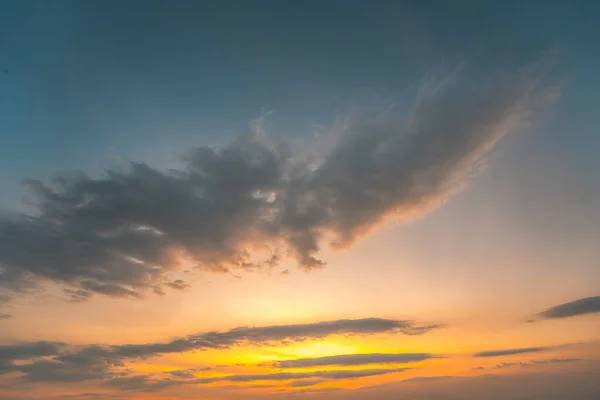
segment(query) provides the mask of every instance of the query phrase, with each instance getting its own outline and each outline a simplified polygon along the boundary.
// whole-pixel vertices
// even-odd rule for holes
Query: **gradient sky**
[[[365,399],[588,399],[600,397],[600,158],[600,104],[598,4],[592,1],[263,1],[4,1],[0,1],[0,397],[7,400],[44,399]]]

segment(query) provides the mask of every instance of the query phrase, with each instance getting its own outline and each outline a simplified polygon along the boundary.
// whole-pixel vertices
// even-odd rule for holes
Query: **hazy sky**
[[[0,393],[1,399],[260,399],[268,397],[296,399],[582,399],[600,398],[600,164],[598,50],[598,5],[592,1],[248,1],[5,1],[0,1]]]

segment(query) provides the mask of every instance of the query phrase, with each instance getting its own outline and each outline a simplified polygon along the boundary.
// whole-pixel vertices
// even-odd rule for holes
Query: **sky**
[[[305,1],[81,1],[3,0],[0,6],[0,398],[10,400],[47,399],[205,400],[253,399],[450,400],[473,399],[588,399],[600,397],[600,167],[598,50],[593,38],[600,36],[597,3],[592,1]]]

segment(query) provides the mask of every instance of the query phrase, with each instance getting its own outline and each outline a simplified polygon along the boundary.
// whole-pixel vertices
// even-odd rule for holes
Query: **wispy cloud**
[[[0,362],[10,360],[16,360],[55,355],[64,347],[64,344],[60,343],[40,341],[41,342],[27,343],[22,343],[10,345],[0,345]]]
[[[217,377],[203,378],[189,380],[175,380],[167,378],[156,379],[151,375],[138,375],[114,378],[106,381],[105,385],[116,387],[125,390],[146,391],[151,392],[160,390],[171,386],[180,385],[192,385],[209,384],[223,382],[241,383],[278,381],[292,381],[286,386],[293,387],[311,386],[325,381],[353,379],[399,373],[407,370],[398,368],[396,369],[341,370],[285,373],[251,374],[229,375]]]
[[[187,370],[182,370],[168,371],[167,374],[171,375],[176,378],[182,379],[186,379],[195,378],[195,373],[199,370],[193,369],[185,369]]]
[[[304,270],[325,265],[317,256],[326,238],[333,247],[349,246],[389,217],[410,217],[435,209],[448,197],[465,186],[490,150],[508,133],[519,129],[533,107],[537,78],[530,68],[483,84],[474,84],[458,74],[446,80],[423,82],[412,105],[403,112],[348,117],[335,127],[338,139],[330,151],[317,158],[300,153],[292,146],[268,138],[257,123],[254,134],[243,136],[221,149],[202,147],[190,151],[183,168],[166,173],[146,165],[133,163],[127,171],[109,170],[103,178],[94,179],[82,174],[58,177],[50,184],[35,180],[26,181],[35,197],[36,212],[30,213],[0,217],[0,287],[13,294],[45,281],[62,282],[73,300],[82,301],[95,294],[119,297],[140,298],[148,292],[163,293],[163,286],[182,290],[188,284],[172,277],[184,258],[187,264],[210,271],[230,271],[276,264],[282,255],[291,255]]]
[[[527,361],[517,362],[507,362],[495,365],[486,369],[500,369],[514,367],[522,367],[524,368],[539,365],[555,364],[570,363],[581,361],[581,359],[573,358],[556,358],[552,359],[548,359]],[[479,366],[472,369],[474,370],[484,370],[487,368]]]
[[[216,379],[222,381],[241,382],[282,380],[286,381],[289,380],[313,378],[336,379],[350,379],[364,377],[381,375],[406,371],[406,368],[397,368],[393,369],[378,369],[356,370],[345,370],[323,371],[284,373],[260,374],[234,375],[218,378],[207,378],[210,379]]]
[[[402,380],[402,382],[407,382],[405,383],[414,382],[431,382],[449,380],[457,378],[454,376],[422,376],[420,377],[415,377]]]
[[[287,386],[292,387],[303,387],[312,386],[326,382],[328,381],[324,379],[307,379],[303,380],[293,381],[287,384]]]
[[[120,356],[135,357],[146,356],[161,353],[179,352],[200,349],[228,348],[232,346],[250,343],[256,343],[290,341],[299,341],[309,339],[317,339],[338,334],[372,334],[391,333],[411,335],[422,334],[441,327],[440,325],[425,325],[403,320],[394,320],[375,318],[365,318],[367,319],[342,320],[328,321],[304,324],[279,325],[260,327],[240,327],[222,332],[207,332],[176,339],[170,342],[133,345],[113,346],[112,351]]]
[[[595,297],[589,297],[556,306],[548,309],[537,315],[543,319],[554,319],[565,318],[589,314],[596,313],[600,313],[600,295]]]
[[[512,355],[528,353],[539,352],[544,351],[548,349],[547,347],[530,347],[528,348],[519,348],[499,350],[484,351],[473,354],[473,357],[495,357]]]
[[[396,364],[416,362],[434,358],[434,355],[427,353],[409,353],[387,354],[374,353],[372,354],[354,354],[330,356],[313,358],[303,358],[291,360],[279,361],[275,365],[280,368],[296,368],[322,366],[356,366],[374,364]]]
[[[103,393],[87,392],[89,393],[66,394],[59,396],[60,399],[95,399],[99,398],[104,399],[121,398],[126,396],[122,394],[108,393]]]
[[[409,321],[368,318],[364,319],[327,321],[308,324],[277,325],[260,327],[240,327],[221,332],[215,331],[199,333],[167,341],[141,344],[73,346],[61,343],[41,342],[0,346],[0,372],[20,372],[26,380],[34,382],[75,382],[89,380],[124,378],[117,374],[128,360],[153,357],[165,354],[212,349],[227,349],[235,346],[263,344],[277,345],[314,339],[321,339],[332,335],[421,334],[437,328],[437,325],[420,325]],[[175,378],[194,377],[194,370],[169,372]],[[126,380],[116,380],[113,382],[130,382]]]

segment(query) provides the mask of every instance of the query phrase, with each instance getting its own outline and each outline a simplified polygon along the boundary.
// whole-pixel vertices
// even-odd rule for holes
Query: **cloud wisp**
[[[309,358],[304,358],[280,361],[274,365],[279,368],[297,368],[310,367],[333,366],[356,366],[378,364],[400,364],[418,362],[434,358],[438,358],[432,354],[426,353],[405,353],[389,354],[374,353],[370,354],[354,354]]]
[[[35,212],[0,216],[0,289],[12,295],[47,281],[57,282],[65,286],[67,295],[73,300],[82,301],[95,294],[119,297],[141,298],[148,292],[164,293],[163,288],[179,290],[187,288],[187,284],[173,276],[183,263],[211,271],[249,270],[274,265],[283,257],[294,258],[301,269],[315,269],[326,263],[317,256],[324,243],[337,248],[348,247],[388,218],[407,218],[433,210],[451,195],[468,184],[486,156],[506,134],[520,129],[537,102],[537,75],[528,68],[482,84],[474,84],[457,75],[439,82],[427,81],[421,85],[412,105],[402,113],[389,112],[349,117],[336,126],[337,140],[331,150],[317,157],[297,152],[293,146],[270,139],[260,128],[222,148],[201,147],[190,151],[181,169],[163,172],[144,164],[132,163],[127,171],[108,170],[103,178],[92,178],[83,174],[61,175],[51,184],[36,180],[26,181],[34,196]]]
[[[498,369],[501,369],[515,367],[520,367],[524,368],[541,365],[572,363],[576,362],[581,361],[581,359],[573,358],[556,358],[552,359],[547,359],[527,361],[517,362],[508,362],[497,364],[491,367],[486,368],[481,366],[473,368],[473,370]]]
[[[187,385],[210,384],[222,382],[238,383],[291,381],[287,386],[294,387],[309,386],[328,381],[364,378],[403,372],[408,369],[402,368],[395,368],[393,369],[340,370],[283,373],[228,375],[217,377],[203,378],[183,380],[164,379],[153,379],[153,375],[139,375],[113,378],[105,382],[108,386],[118,387],[120,389],[151,392],[160,390],[167,387],[177,385]]]
[[[402,380],[401,382],[406,383],[411,383],[420,382],[418,383],[427,382],[434,382],[447,380],[456,379],[456,377],[454,376],[416,376],[418,377],[414,377]]]
[[[566,318],[596,313],[600,313],[600,296],[593,297],[589,297],[559,305],[548,309],[538,314],[538,317],[544,319],[557,319]]]
[[[319,378],[336,380],[337,379],[350,379],[388,374],[393,373],[403,372],[407,370],[406,368],[396,368],[394,369],[377,369],[355,370],[314,371],[310,372],[277,373],[265,374],[256,374],[234,375],[216,378],[207,378],[215,381],[246,382],[284,380],[284,381],[311,378]]]
[[[128,360],[145,359],[166,354],[181,353],[197,350],[220,350],[243,345],[280,345],[307,340],[321,339],[334,335],[421,334],[437,328],[437,325],[421,325],[408,321],[373,318],[364,319],[326,321],[309,324],[279,325],[259,327],[240,327],[225,331],[205,332],[174,339],[170,341],[141,344],[73,346],[61,343],[40,342],[0,346],[0,373],[19,372],[24,379],[31,382],[74,382],[90,380],[125,378],[120,375]],[[169,375],[178,378],[191,377],[195,371],[175,371]]]
[[[484,351],[473,354],[473,357],[481,358],[490,357],[496,357],[514,355],[527,353],[531,353],[544,351],[548,349],[547,347],[530,347],[528,348],[519,348],[499,350]]]

